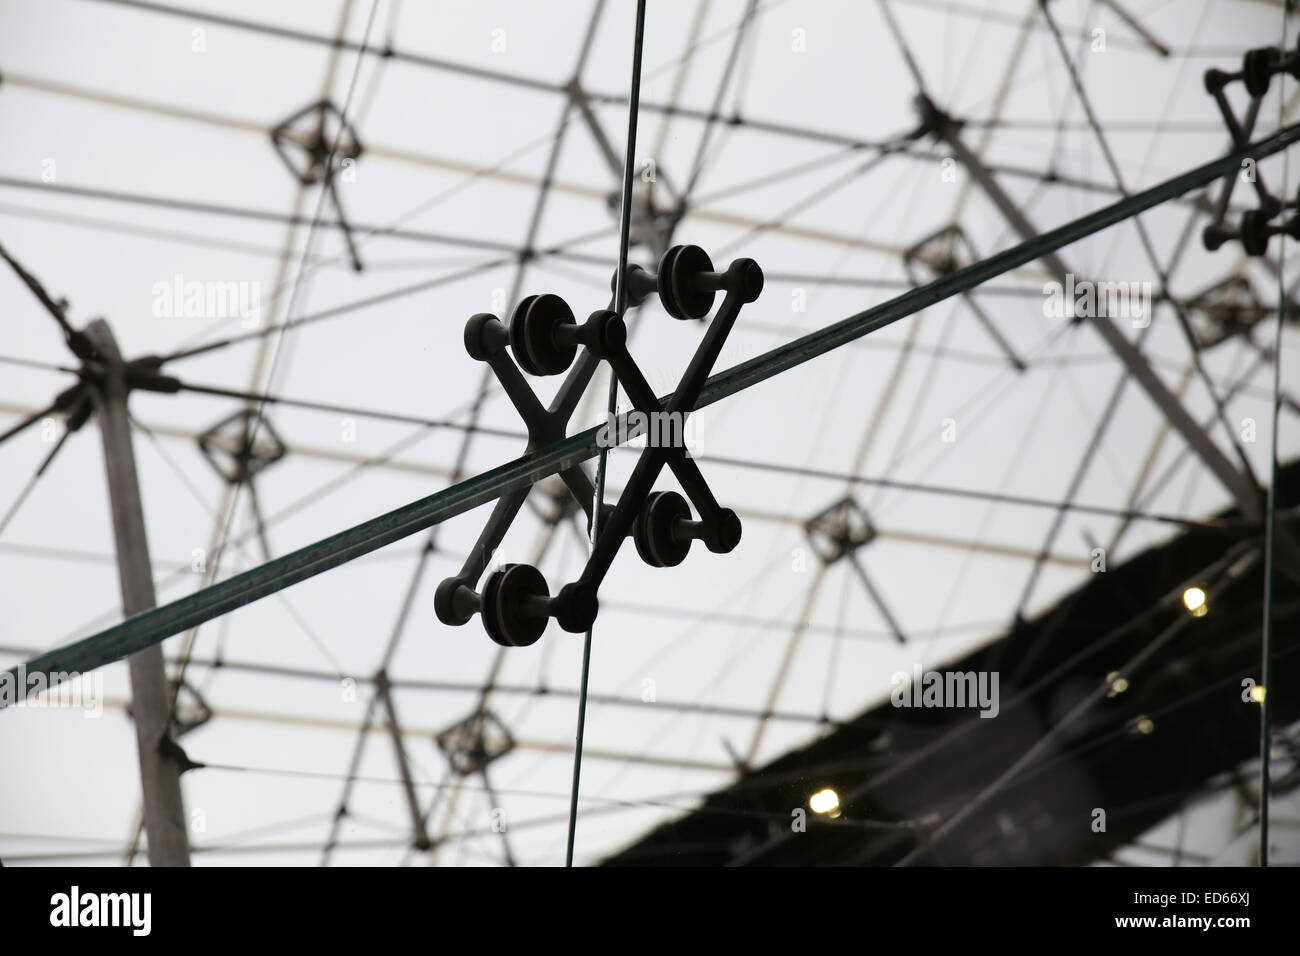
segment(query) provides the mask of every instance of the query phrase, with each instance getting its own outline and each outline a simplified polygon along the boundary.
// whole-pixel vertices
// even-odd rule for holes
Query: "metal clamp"
[[[627,329],[622,317],[610,309],[597,310],[579,325],[565,300],[552,294],[526,296],[514,310],[508,325],[487,312],[472,316],[465,327],[465,347],[471,358],[488,363],[524,422],[529,436],[525,454],[534,452],[566,437],[568,422],[600,362],[606,361],[633,405],[652,422],[663,416],[683,423],[694,407],[742,306],[759,298],[764,275],[753,259],[735,259],[724,272],[716,272],[706,252],[697,246],[675,246],[665,253],[654,275],[632,264],[626,274],[629,307],[656,293],[670,315],[679,319],[706,319],[720,290],[725,297],[675,391],[662,404],[627,350]],[[538,641],[552,617],[565,631],[582,632],[592,625],[598,610],[597,592],[624,539],[631,535],[644,562],[657,567],[679,565],[695,539],[717,554],[730,552],[740,543],[741,523],[733,510],[720,507],[701,473],[681,443],[647,445],[617,503],[604,505],[592,551],[581,575],[552,596],[541,571],[528,564],[508,564],[489,574],[480,591],[474,588],[531,490],[518,490],[500,498],[458,575],[442,580],[435,594],[435,613],[444,624],[461,626],[480,613],[489,637],[502,646],[528,646]],[[558,474],[591,525],[596,490],[586,471],[578,464]],[[543,407],[521,372],[542,376],[569,373],[549,407]],[[693,519],[690,504],[677,492],[652,492],[652,486],[665,465],[672,470],[700,517]]]
[[[1296,49],[1286,50],[1276,47],[1257,48],[1244,53],[1241,71],[1233,73],[1211,68],[1203,75],[1206,91],[1215,99],[1232,139],[1234,149],[1240,149],[1249,144],[1263,99],[1275,75],[1288,74],[1300,81],[1300,37]],[[1202,232],[1202,241],[1207,250],[1214,251],[1230,240],[1239,241],[1248,256],[1265,255],[1271,236],[1283,234],[1300,239],[1300,215],[1293,214],[1274,225],[1273,220],[1282,214],[1300,209],[1300,194],[1293,200],[1279,199],[1268,190],[1258,169],[1252,166],[1248,181],[1253,184],[1259,204],[1258,208],[1245,211],[1236,227],[1227,223],[1227,210],[1239,173],[1225,178],[1223,190],[1212,211],[1211,222]],[[1225,93],[1226,86],[1238,81],[1243,84],[1250,98],[1244,118],[1239,119],[1229,103]]]

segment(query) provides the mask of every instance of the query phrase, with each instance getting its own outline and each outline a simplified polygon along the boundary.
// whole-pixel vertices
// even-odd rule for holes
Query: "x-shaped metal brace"
[[[717,291],[726,295],[674,392],[662,404],[627,349],[627,328],[621,315],[610,309],[598,310],[580,325],[563,299],[552,294],[528,296],[517,305],[508,325],[489,313],[474,314],[465,327],[465,346],[471,358],[488,363],[524,422],[528,432],[527,455],[565,438],[569,420],[600,362],[606,361],[636,410],[644,416],[653,435],[671,440],[647,442],[617,503],[603,505],[591,554],[580,577],[552,596],[540,571],[528,564],[508,564],[489,573],[481,591],[474,589],[532,489],[515,491],[500,498],[458,575],[441,581],[435,596],[435,610],[441,622],[458,627],[480,612],[490,638],[505,646],[527,646],[539,639],[552,616],[565,631],[582,632],[592,625],[598,609],[597,592],[625,538],[631,535],[644,562],[659,567],[680,564],[695,539],[716,553],[728,553],[740,543],[741,523],[734,511],[720,506],[684,445],[684,427],[743,305],[756,300],[763,287],[763,272],[752,259],[735,259],[725,272],[715,272],[707,254],[696,246],[675,246],[666,252],[655,275],[633,265],[626,272],[627,304],[634,307],[656,292],[669,314],[678,319],[704,319],[712,309]],[[596,491],[584,467],[576,464],[558,474],[591,525]],[[549,406],[544,408],[522,373],[553,376],[569,368],[568,375]],[[693,521],[687,501],[675,492],[651,492],[663,467],[671,469],[700,516]],[[598,437],[607,448],[635,435],[612,435],[621,425],[611,418]]]

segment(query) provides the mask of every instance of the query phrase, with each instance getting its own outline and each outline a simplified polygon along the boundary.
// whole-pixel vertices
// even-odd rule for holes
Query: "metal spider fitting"
[[[1258,169],[1251,165],[1248,175],[1235,174],[1226,178],[1220,195],[1211,210],[1211,223],[1204,228],[1202,238],[1204,248],[1213,252],[1230,240],[1238,241],[1248,256],[1263,256],[1273,235],[1287,235],[1300,240],[1300,193],[1293,201],[1276,196],[1268,190]],[[1296,47],[1287,51],[1274,46],[1252,49],[1244,53],[1241,71],[1230,73],[1217,69],[1208,69],[1204,75],[1204,88],[1215,100],[1232,140],[1234,150],[1249,145],[1264,97],[1271,85],[1273,77],[1288,75],[1300,81],[1300,37]],[[1244,211],[1237,226],[1227,223],[1228,206],[1240,175],[1253,185],[1259,207]],[[1227,98],[1225,90],[1230,84],[1240,81],[1250,98],[1244,117],[1238,118]],[[1274,225],[1273,220],[1283,214],[1283,219]]]
[[[529,435],[525,455],[565,438],[568,422],[600,362],[606,361],[635,409],[653,420],[662,413],[682,420],[691,413],[743,305],[757,300],[763,286],[763,272],[753,259],[736,259],[724,272],[716,272],[706,252],[697,246],[676,246],[666,251],[654,275],[632,264],[626,271],[627,304],[634,307],[656,293],[669,315],[681,320],[707,318],[720,290],[724,299],[674,392],[662,405],[627,349],[627,329],[622,316],[610,309],[597,310],[579,325],[564,299],[550,294],[527,296],[516,306],[508,325],[492,314],[478,313],[468,320],[463,338],[470,357],[488,363],[525,423]],[[478,613],[490,638],[502,646],[528,646],[538,641],[552,617],[565,631],[581,633],[591,626],[598,612],[598,590],[625,538],[632,536],[641,559],[653,567],[679,565],[696,539],[716,554],[730,552],[740,543],[741,525],[736,512],[720,506],[684,445],[646,445],[617,503],[604,505],[592,550],[581,576],[552,595],[540,570],[528,564],[507,564],[489,574],[479,591],[475,587],[531,490],[527,488],[501,496],[458,575],[442,580],[435,594],[435,612],[442,623],[460,627]],[[596,488],[580,464],[558,473],[568,491],[586,515],[590,531]],[[542,406],[520,370],[536,376],[569,373],[548,408]],[[700,517],[693,519],[690,504],[677,492],[651,490],[664,466],[671,469]]]

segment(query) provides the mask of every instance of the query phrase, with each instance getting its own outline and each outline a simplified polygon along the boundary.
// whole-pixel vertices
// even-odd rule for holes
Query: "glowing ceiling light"
[[[1188,611],[1197,617],[1204,616],[1208,610],[1206,591],[1198,587],[1189,587],[1184,591],[1183,602]]]
[[[809,799],[809,805],[815,813],[837,816],[840,804],[837,793],[832,789],[827,788],[813,794]]]
[[[1257,684],[1250,689],[1250,696],[1253,701],[1257,703],[1263,703],[1266,695],[1266,688],[1262,685]]]

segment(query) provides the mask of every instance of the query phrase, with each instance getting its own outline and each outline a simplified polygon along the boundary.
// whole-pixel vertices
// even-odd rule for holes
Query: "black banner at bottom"
[[[1029,933],[1075,938],[1145,936],[1184,942],[1193,933],[1228,945],[1241,934],[1278,931],[1293,888],[1293,873],[1276,869],[906,869],[638,870],[549,872],[544,870],[404,869],[389,870],[198,868],[187,870],[113,870],[0,868],[0,908],[7,940],[17,943],[36,936],[78,944],[151,939],[182,943],[230,943],[248,938],[337,943],[351,936],[372,938],[375,931],[441,934],[455,926],[467,931],[522,932],[537,946],[547,926],[557,933],[571,919],[584,928],[600,929],[613,920],[625,928],[670,929],[675,934],[723,933],[730,939],[778,921],[801,933],[862,932],[864,939],[922,937],[929,942],[1014,939]]]

